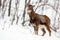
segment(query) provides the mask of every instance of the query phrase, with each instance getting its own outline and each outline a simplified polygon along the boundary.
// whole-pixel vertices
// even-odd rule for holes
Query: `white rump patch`
[[[43,28],[46,29],[45,25],[40,25],[38,26],[40,30],[41,29]]]

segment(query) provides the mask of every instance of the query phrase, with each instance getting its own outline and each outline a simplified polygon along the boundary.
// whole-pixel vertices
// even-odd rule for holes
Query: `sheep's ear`
[[[32,6],[35,7],[35,5]]]
[[[31,5],[30,3],[27,3],[26,6]]]

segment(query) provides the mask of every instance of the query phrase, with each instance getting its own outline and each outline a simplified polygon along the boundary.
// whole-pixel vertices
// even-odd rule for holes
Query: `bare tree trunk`
[[[13,18],[11,24],[12,26],[15,19],[15,15],[14,13]]]
[[[29,4],[31,0],[29,0],[28,2]]]
[[[17,18],[16,23],[17,25],[18,23],[18,18],[19,20],[18,13],[18,7],[19,9],[18,3],[19,5],[19,0],[16,0],[16,10],[15,14]]]
[[[1,0],[0,1],[0,8],[1,6]]]
[[[25,0],[25,5],[23,15],[23,20],[22,24],[24,27],[24,23],[27,22],[25,20],[26,8],[27,0]],[[31,0],[29,0],[28,3],[29,4]]]
[[[8,15],[9,17],[10,15],[11,5],[11,1],[13,0],[10,0],[9,4]]]
[[[22,24],[24,27],[25,19],[26,7],[27,0],[25,0],[25,5],[23,15],[23,20]]]
[[[42,2],[42,0],[39,0],[39,2]]]
[[[42,7],[42,15],[43,13],[45,4],[47,4],[48,0],[44,0],[44,5]]]
[[[4,7],[6,0],[3,0],[2,9],[3,11]]]
[[[60,14],[58,20],[58,26],[60,30]]]
[[[57,10],[54,18],[54,22],[53,26],[55,29],[56,30],[58,29],[56,28],[55,28],[56,20],[56,18],[58,13]],[[57,0],[58,2],[57,4],[55,0],[55,4],[54,7],[57,7],[54,9],[58,10],[59,4],[59,0]]]
[[[2,18],[4,18],[4,16],[6,9],[7,3],[5,6],[5,4],[7,0],[3,0],[2,9]],[[5,8],[5,9],[4,10],[4,8]]]
[[[18,9],[19,5],[18,7],[19,1],[20,0],[16,0],[15,7],[15,12],[13,16],[12,23],[11,23],[12,25],[15,19],[15,15],[17,19],[16,21],[16,25],[18,22],[18,18],[19,20],[18,13]]]

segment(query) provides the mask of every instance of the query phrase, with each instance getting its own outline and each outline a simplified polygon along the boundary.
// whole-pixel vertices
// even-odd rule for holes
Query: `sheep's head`
[[[30,13],[34,10],[33,9],[34,5],[28,4],[27,5],[27,12]]]

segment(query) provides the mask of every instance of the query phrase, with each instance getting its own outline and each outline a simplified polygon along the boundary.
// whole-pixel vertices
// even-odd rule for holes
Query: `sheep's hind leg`
[[[44,28],[41,29],[43,33],[42,36],[44,36],[46,32]]]
[[[50,27],[49,25],[45,25],[48,27],[46,27],[49,33],[49,36],[51,36],[51,32]]]

